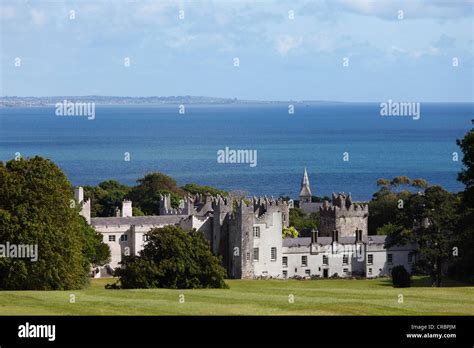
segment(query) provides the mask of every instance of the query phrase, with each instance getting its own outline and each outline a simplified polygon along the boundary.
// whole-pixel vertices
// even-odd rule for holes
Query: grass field
[[[113,281],[109,279],[94,279],[88,288],[78,291],[0,291],[0,315],[474,315],[474,287],[448,281],[443,288],[431,288],[428,279],[417,277],[412,288],[398,289],[392,288],[390,279],[355,280],[227,280],[231,289],[173,290],[162,289],[144,290],[106,290],[104,285]],[[71,294],[75,295],[75,303],[70,303]],[[289,302],[289,295],[294,295],[294,303]],[[403,295],[403,303],[399,303],[399,294]],[[180,303],[180,295],[184,295],[184,303]]]

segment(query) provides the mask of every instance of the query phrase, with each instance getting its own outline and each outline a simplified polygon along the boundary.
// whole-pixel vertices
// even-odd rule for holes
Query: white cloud
[[[431,46],[425,49],[417,50],[410,50],[406,49],[396,46],[392,46],[386,50],[386,54],[391,62],[395,60],[402,57],[407,57],[415,59],[419,59],[424,56],[435,56],[440,55],[440,51],[437,47]]]
[[[288,35],[284,35],[282,36],[281,36],[277,39],[276,48],[279,53],[283,56],[287,56],[288,52],[293,49],[296,48],[301,45],[302,41],[302,37],[296,37]]]
[[[31,18],[33,22],[36,26],[42,26],[45,24],[46,20],[46,15],[44,11],[43,10],[31,9],[30,12]]]

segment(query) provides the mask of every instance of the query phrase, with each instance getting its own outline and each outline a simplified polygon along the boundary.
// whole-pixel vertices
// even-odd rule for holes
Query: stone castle
[[[312,231],[311,237],[282,239],[282,229],[289,226],[289,213],[291,206],[288,202],[270,197],[254,197],[250,199],[227,196],[198,195],[185,197],[178,208],[172,208],[170,195],[161,196],[158,216],[132,216],[132,201],[123,201],[122,209],[118,209],[115,217],[90,217],[90,201],[84,201],[83,188],[77,188],[75,193],[76,199],[82,206],[81,214],[104,238],[104,242],[109,245],[112,257],[110,265],[95,269],[94,276],[110,276],[112,269],[119,266],[123,255],[137,255],[146,243],[146,234],[150,229],[172,225],[180,226],[185,230],[195,229],[202,232],[208,241],[214,254],[222,256],[223,264],[229,278],[258,278],[321,277],[362,275],[370,277],[388,274],[391,270],[392,265],[403,264],[409,271],[414,260],[414,246],[393,247],[389,250],[384,248],[385,236],[367,236],[368,208],[367,204],[352,202],[351,196],[333,194],[332,201],[318,204],[321,220],[320,231]],[[308,175],[305,168],[300,191],[300,206],[306,204],[313,210]]]

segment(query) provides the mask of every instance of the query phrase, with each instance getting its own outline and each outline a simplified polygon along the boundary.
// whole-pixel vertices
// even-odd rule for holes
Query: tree
[[[412,194],[405,204],[403,218],[398,221],[404,228],[397,229],[388,235],[386,242],[387,247],[398,244],[415,243],[418,247],[421,262],[415,266],[428,274],[432,277],[433,286],[441,286],[442,267],[452,257],[453,235],[455,234],[458,218],[457,214],[459,201],[456,195],[448,192],[439,186],[432,186],[427,188],[423,194]]]
[[[390,188],[391,183],[390,180],[383,178],[379,178],[377,181],[377,186],[382,187]]]
[[[398,177],[393,178],[390,184],[393,188],[397,189],[397,190],[405,188],[410,185],[412,183],[410,178],[406,176],[396,176]]]
[[[462,160],[464,167],[458,175],[458,180],[462,182],[466,186],[463,195],[463,201],[466,207],[474,208],[474,129],[471,129],[464,137],[462,140],[457,140],[457,144],[462,150],[464,155]]]
[[[148,241],[138,256],[125,257],[121,268],[116,269],[116,274],[120,279],[121,288],[177,288],[181,289],[204,288],[223,288],[227,287],[224,281],[225,271],[221,265],[219,259],[212,254],[209,244],[201,232],[193,231],[188,233],[179,227],[170,225],[162,228],[156,228],[147,233]]]
[[[221,190],[208,186],[204,186],[193,183],[189,183],[182,187],[183,190],[193,195],[198,194],[203,194],[203,195],[208,193],[214,196],[220,195],[222,196],[226,196],[229,194],[225,191]]]
[[[299,235],[298,231],[292,226],[291,226],[283,229],[282,234],[283,238],[297,238]]]
[[[398,210],[398,197],[393,193],[384,191],[383,192],[379,192],[375,194],[373,199],[369,203],[369,207],[370,217],[368,223],[368,232],[372,235],[377,233],[378,229],[388,223],[396,223],[397,219]]]
[[[84,187],[85,195],[85,199],[91,199],[91,216],[96,217],[96,216],[101,217],[114,216],[116,208],[121,206],[124,199],[130,190],[128,186],[122,184],[114,180],[109,180],[100,183],[98,186],[88,186]]]
[[[412,181],[412,186],[416,188],[425,189],[429,186],[427,181],[421,178],[417,178]]]
[[[460,147],[464,155],[462,160],[464,167],[458,175],[458,180],[464,184],[465,188],[461,195],[461,202],[459,210],[460,219],[459,222],[459,233],[455,242],[455,249],[457,255],[450,269],[450,274],[459,279],[474,283],[474,131],[472,128],[461,140],[457,140],[457,143]]]
[[[159,202],[162,195],[169,194],[171,195],[171,206],[178,209],[180,201],[185,194],[185,191],[177,187],[176,182],[173,178],[162,173],[157,172],[148,174],[144,177],[137,180],[138,185],[133,187],[127,197],[131,199],[136,207],[138,207],[145,215],[155,215],[159,214]]]
[[[392,235],[399,232],[402,228],[403,230],[403,226],[398,225],[390,223],[388,223],[377,229],[377,235]]]
[[[83,232],[83,253],[86,257],[89,263],[94,267],[101,266],[106,264],[110,262],[111,258],[111,254],[109,246],[103,242],[103,236],[99,233],[87,223],[85,219],[81,217],[80,220],[81,229]]]
[[[296,230],[300,231],[304,229],[307,230],[317,229],[319,225],[319,213],[313,213],[308,216],[304,213],[302,209],[298,208],[294,208],[289,210],[289,225],[294,227]]]
[[[370,215],[368,229],[370,235],[379,233],[376,231],[388,223],[398,225],[404,224],[400,221],[406,219],[404,207],[405,203],[412,195],[412,191],[408,190],[409,186],[423,191],[429,186],[426,180],[419,178],[412,180],[405,176],[399,176],[390,180],[382,178],[377,180],[377,184],[379,187],[379,191],[374,194],[372,199],[369,203],[369,207]]]
[[[99,264],[107,260],[109,254],[99,235],[85,223],[84,218],[79,215],[79,207],[73,199],[73,188],[62,171],[51,161],[38,157],[28,159],[12,160],[4,164],[0,161],[0,244],[38,245],[38,258],[36,262],[29,259],[13,258],[0,258],[0,289],[40,290],[53,290],[78,289],[88,283],[91,264]]]
[[[325,201],[331,201],[331,198],[327,196],[320,197],[318,196],[312,196],[311,198],[311,202],[316,203],[321,203]]]

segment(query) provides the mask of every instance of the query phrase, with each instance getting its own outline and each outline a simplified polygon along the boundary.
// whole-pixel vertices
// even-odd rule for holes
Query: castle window
[[[301,259],[301,264],[303,267],[307,266],[307,256],[302,256]]]
[[[123,242],[127,242],[128,240],[128,235],[124,234],[120,236],[120,241]]]
[[[254,226],[253,229],[253,236],[256,238],[260,238],[260,227],[258,226]]]
[[[250,261],[250,252],[246,252],[246,261]]]
[[[373,264],[373,254],[368,254],[368,258],[367,263],[369,264]]]
[[[387,260],[388,264],[392,264],[393,262],[393,254],[387,254]]]
[[[311,274],[310,270],[308,269],[306,270],[305,271],[305,276],[308,276],[308,278]]]
[[[323,265],[328,265],[328,256],[327,255],[323,255]]]
[[[343,255],[343,264],[347,265],[348,263],[348,255]]]
[[[143,237],[143,241],[148,241],[149,240],[149,236],[146,234],[144,234]]]
[[[283,267],[287,267],[288,265],[288,257],[284,256],[282,259],[282,261]]]
[[[286,278],[287,278],[288,274],[288,273],[285,269],[283,272],[283,277]]]
[[[371,275],[372,275],[372,268],[369,268],[368,270],[368,274]]]
[[[259,259],[259,248],[254,248],[253,251],[253,261],[258,261]]]
[[[272,247],[271,250],[271,261],[276,261],[277,259],[277,249],[276,247]]]
[[[343,268],[343,273],[346,274],[348,273],[348,268]]]
[[[114,235],[109,235],[108,239],[110,243],[111,242],[115,242],[116,240],[116,236]]]
[[[408,263],[413,263],[413,253],[411,252],[409,253],[408,254]]]

